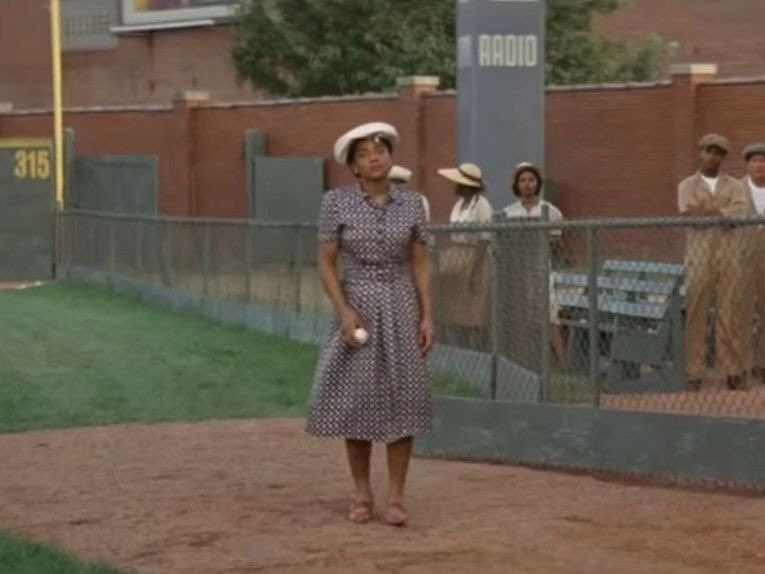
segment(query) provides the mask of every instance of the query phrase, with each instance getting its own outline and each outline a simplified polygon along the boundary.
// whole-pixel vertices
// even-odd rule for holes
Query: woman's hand
[[[418,345],[423,356],[428,354],[433,345],[434,339],[434,328],[432,320],[429,318],[424,318],[420,321],[418,336]]]
[[[363,326],[359,317],[355,310],[349,307],[347,307],[341,312],[340,317],[343,339],[346,344],[355,348],[359,348],[362,344],[357,341],[354,336],[354,333],[356,329]]]

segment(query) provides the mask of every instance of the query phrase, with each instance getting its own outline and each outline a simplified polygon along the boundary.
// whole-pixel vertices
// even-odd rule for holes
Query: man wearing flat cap
[[[729,389],[742,389],[745,381],[745,352],[748,339],[745,327],[746,306],[742,302],[743,257],[742,252],[745,237],[738,229],[717,227],[689,229],[685,262],[686,288],[685,363],[686,379],[689,390],[698,391],[706,374],[706,335],[710,307],[715,307],[715,367],[718,372],[725,375]],[[746,192],[741,182],[721,170],[730,148],[727,138],[717,134],[707,134],[699,140],[699,171],[680,182],[678,189],[678,206],[681,214],[692,217],[745,217],[751,213]]]
[[[765,385],[765,226],[758,226],[747,230],[749,237],[747,245],[747,263],[746,270],[748,277],[748,286],[751,290],[749,296],[743,298],[752,306],[746,316],[756,320],[757,328],[754,333],[752,371],[753,378]],[[747,192],[752,212],[761,217],[765,216],[765,143],[754,143],[744,148],[743,155],[746,162],[747,174],[742,180],[742,184]]]

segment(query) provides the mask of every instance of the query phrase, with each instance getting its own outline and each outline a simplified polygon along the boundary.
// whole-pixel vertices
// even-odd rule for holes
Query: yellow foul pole
[[[54,128],[55,172],[55,202],[58,210],[63,209],[64,201],[63,128],[62,95],[61,43],[61,33],[60,0],[50,0],[50,23],[52,58],[53,102]]]

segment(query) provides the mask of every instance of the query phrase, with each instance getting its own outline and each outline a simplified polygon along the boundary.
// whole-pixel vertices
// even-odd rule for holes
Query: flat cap
[[[765,143],[757,142],[759,143],[753,143],[747,146],[743,151],[743,157],[747,162],[753,155],[761,155],[765,156]]]
[[[708,133],[701,138],[698,143],[699,148],[705,149],[713,146],[717,147],[721,149],[727,153],[730,149],[730,145],[728,141],[724,136],[714,133]]]

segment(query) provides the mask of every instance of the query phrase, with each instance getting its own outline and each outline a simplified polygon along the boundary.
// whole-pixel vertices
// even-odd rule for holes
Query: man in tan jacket
[[[748,285],[751,290],[744,300],[750,304],[750,310],[746,317],[756,318],[757,324],[753,348],[752,374],[754,378],[765,384],[765,227],[758,226],[747,230],[748,235],[747,250],[747,263],[746,272],[748,280]],[[741,180],[744,187],[747,192],[752,212],[759,216],[765,216],[765,143],[754,143],[745,148],[743,154],[747,168],[747,175]],[[747,321],[747,327],[752,326]]]
[[[725,375],[729,389],[742,389],[745,382],[745,350],[749,339],[745,324],[746,307],[742,301],[743,258],[739,256],[746,238],[739,229],[713,227],[689,229],[685,262],[686,285],[685,306],[686,315],[685,334],[685,367],[687,384],[690,390],[699,390],[706,373],[706,334],[710,308],[715,307],[715,366],[718,371]],[[730,147],[727,139],[717,134],[707,134],[699,140],[700,156],[699,171],[682,181],[678,188],[678,206],[681,214],[691,217],[744,217],[750,214],[749,201],[741,182],[722,172],[721,167]]]

